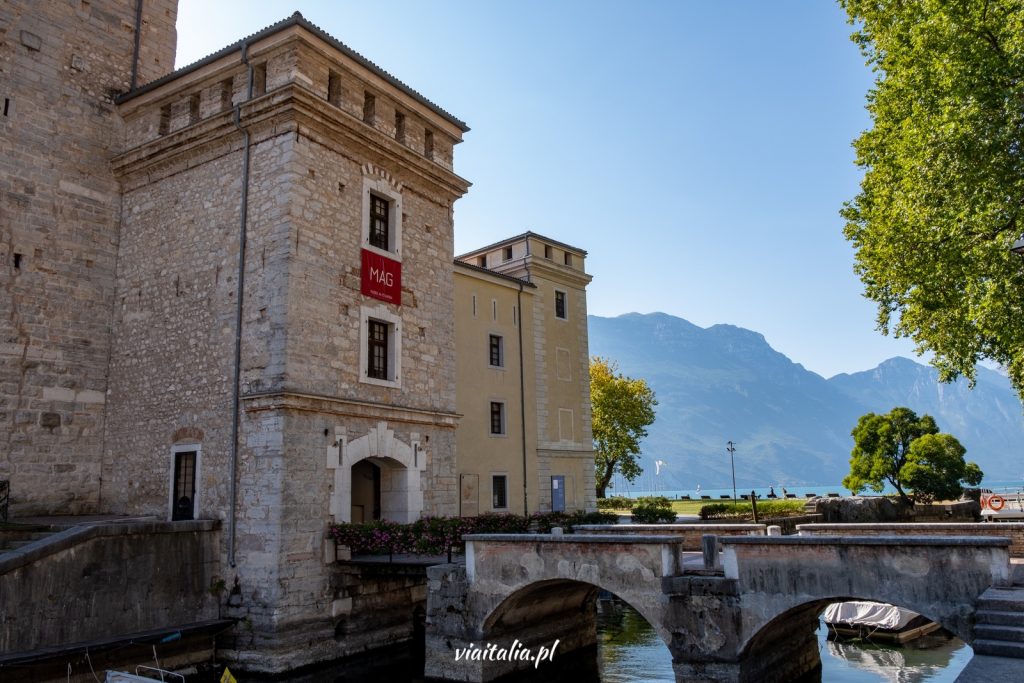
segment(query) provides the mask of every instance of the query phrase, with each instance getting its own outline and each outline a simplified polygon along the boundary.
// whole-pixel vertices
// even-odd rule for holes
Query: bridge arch
[[[588,621],[592,620],[590,613],[595,607],[596,598],[601,591],[606,591],[630,606],[650,624],[666,647],[671,646],[671,633],[665,628],[664,605],[659,605],[655,608],[634,596],[622,596],[609,587],[597,583],[573,579],[554,578],[536,581],[519,587],[492,608],[482,621],[483,638],[494,635],[499,636],[508,633],[519,633],[526,629],[534,628],[539,623],[550,623],[552,615],[576,613]]]

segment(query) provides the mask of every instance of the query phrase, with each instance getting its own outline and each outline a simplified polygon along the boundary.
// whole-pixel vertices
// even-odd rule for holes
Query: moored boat
[[[830,638],[850,639],[855,638],[897,643],[901,644],[940,629],[940,625],[913,611],[889,604],[866,601],[847,601],[830,604],[822,614],[822,619],[828,628]]]
[[[1024,493],[1020,490],[995,492],[988,489],[982,489],[980,498],[981,508],[981,514],[985,521],[997,522],[1004,521],[1024,521]]]

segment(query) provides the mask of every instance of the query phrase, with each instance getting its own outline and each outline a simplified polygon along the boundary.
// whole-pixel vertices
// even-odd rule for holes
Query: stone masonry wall
[[[131,634],[153,629],[172,628],[219,617],[215,587],[219,578],[218,533],[213,522],[183,522],[179,523],[131,523],[75,528],[61,533],[30,557],[19,557],[17,553],[7,553],[0,564],[0,653],[9,654]]]
[[[110,316],[118,241],[119,189],[108,164],[120,145],[121,124],[112,99],[129,88],[135,29],[135,3],[124,0],[71,0],[63,2],[12,0],[0,5],[0,133],[5,145],[0,161],[0,478],[11,478],[12,514],[89,512],[98,509]],[[144,6],[138,82],[160,76],[174,66],[176,0],[149,0]]]

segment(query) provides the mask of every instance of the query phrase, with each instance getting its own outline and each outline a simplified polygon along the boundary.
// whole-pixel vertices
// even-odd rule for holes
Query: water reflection
[[[502,683],[554,683],[571,680],[575,683],[675,683],[669,649],[642,616],[626,604],[617,600],[599,600],[597,606],[597,646],[572,653],[560,653],[551,664],[502,679]],[[972,656],[972,650],[958,639],[936,632],[902,647],[866,642],[837,642],[827,640],[827,628],[823,625],[817,630],[822,669],[798,683],[953,683]],[[292,683],[343,683],[367,681],[386,681],[396,683],[423,683],[422,652],[418,658],[412,648],[403,648],[375,654],[371,658],[294,674],[282,680]]]

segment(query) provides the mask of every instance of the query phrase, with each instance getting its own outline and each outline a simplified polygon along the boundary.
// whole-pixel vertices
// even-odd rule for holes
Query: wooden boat
[[[863,639],[901,644],[938,630],[940,625],[913,611],[889,604],[865,601],[847,601],[829,605],[822,614],[822,619],[828,628],[830,638],[849,639]]]

